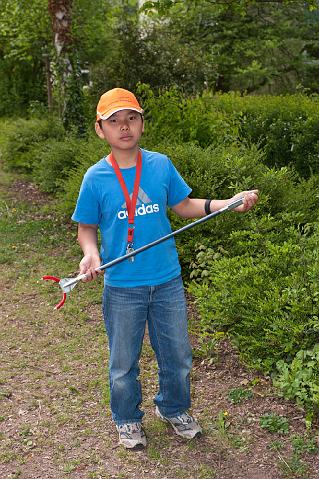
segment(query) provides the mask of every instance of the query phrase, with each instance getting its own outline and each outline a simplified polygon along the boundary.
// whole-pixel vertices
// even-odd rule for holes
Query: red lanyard
[[[139,149],[137,160],[136,167],[136,174],[134,184],[133,194],[131,199],[128,191],[121,171],[111,151],[110,160],[125,197],[127,212],[128,210],[128,229],[127,242],[130,247],[132,247],[134,234],[134,219],[137,200],[140,182],[142,166],[142,155]]]

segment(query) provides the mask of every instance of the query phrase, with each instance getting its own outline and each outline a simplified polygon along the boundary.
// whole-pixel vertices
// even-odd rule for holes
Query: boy
[[[155,352],[159,369],[159,390],[154,400],[156,416],[170,424],[178,435],[190,440],[201,433],[201,428],[195,419],[186,412],[191,406],[190,393],[191,349],[188,337],[186,304],[174,238],[134,257],[134,261],[125,261],[104,272],[103,314],[110,348],[109,371],[112,416],[119,434],[119,442],[128,449],[146,447],[146,436],[141,424],[143,413],[139,407],[142,400],[139,372],[139,361],[147,321],[151,346]],[[242,195],[245,201],[236,211],[247,211],[258,201],[257,190],[239,193],[229,200],[189,199],[191,190],[165,155],[140,149],[139,142],[144,130],[143,111],[134,94],[119,87],[102,94],[98,104],[95,128],[97,135],[111,146],[111,153],[90,168],[84,177],[73,218],[78,223],[78,240],[84,255],[80,263],[80,274],[87,274],[87,281],[95,279],[98,273],[94,270],[106,262],[170,233],[170,226],[166,212],[168,206],[180,216],[185,218],[200,217],[224,206]],[[98,250],[97,237],[98,227],[101,233],[101,258]]]

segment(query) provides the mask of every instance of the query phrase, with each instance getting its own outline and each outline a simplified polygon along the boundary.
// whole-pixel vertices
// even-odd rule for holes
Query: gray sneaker
[[[130,449],[141,449],[147,446],[146,436],[141,424],[142,423],[136,422],[134,423],[128,423],[121,425],[116,425],[117,430],[119,434],[119,444],[122,444],[125,448]]]
[[[186,412],[179,416],[173,417],[164,417],[160,412],[157,405],[155,411],[156,416],[160,418],[162,421],[167,422],[172,426],[176,434],[184,438],[188,439],[192,439],[201,435],[202,429],[196,420]]]

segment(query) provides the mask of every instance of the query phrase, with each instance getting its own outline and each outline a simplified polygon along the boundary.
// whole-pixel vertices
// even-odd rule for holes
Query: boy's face
[[[133,110],[120,110],[112,115],[106,120],[101,120],[101,127],[97,121],[95,124],[95,131],[100,138],[106,140],[111,147],[115,149],[125,150],[134,149],[138,143],[144,130],[144,122],[141,114]]]

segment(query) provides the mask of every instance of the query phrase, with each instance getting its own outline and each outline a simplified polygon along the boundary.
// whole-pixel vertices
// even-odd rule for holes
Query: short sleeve
[[[88,224],[99,224],[101,215],[100,214],[100,208],[99,203],[96,196],[93,191],[90,182],[85,175],[80,189],[76,207],[72,216],[72,220],[79,223]]]
[[[188,197],[192,190],[188,185],[169,159],[169,174],[170,176],[169,180],[168,203],[168,207],[172,207],[176,205]]]

